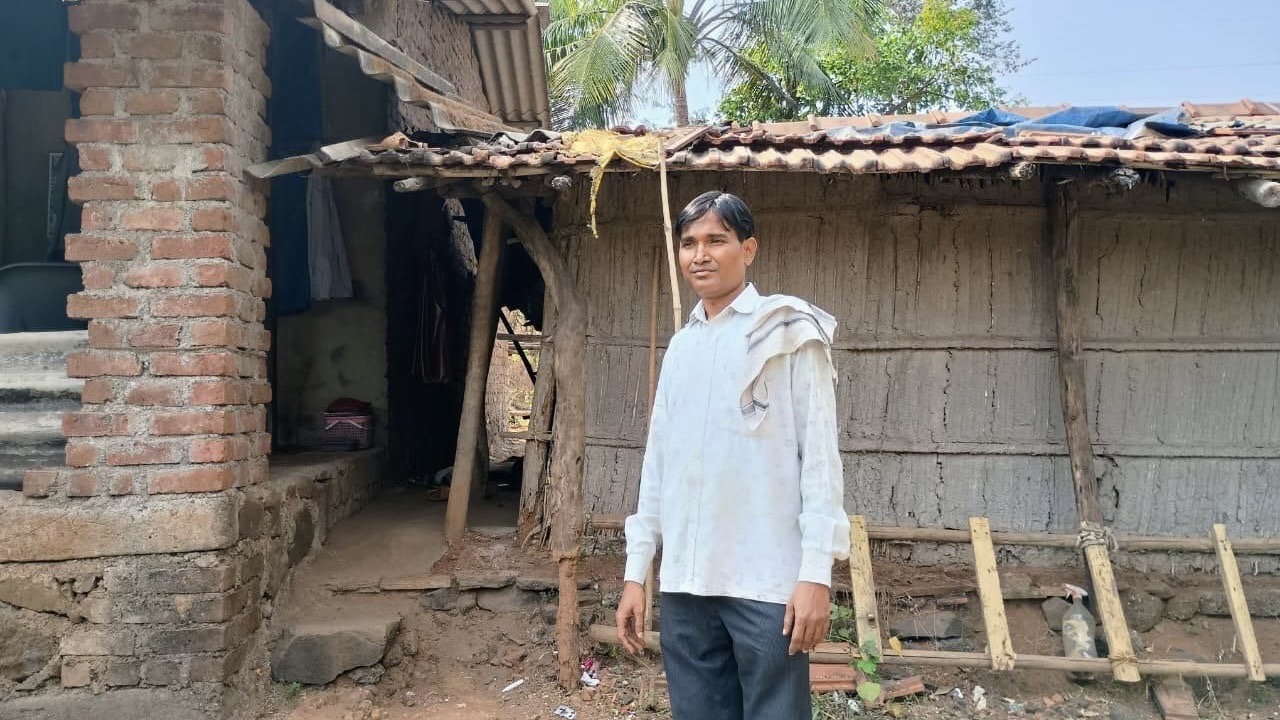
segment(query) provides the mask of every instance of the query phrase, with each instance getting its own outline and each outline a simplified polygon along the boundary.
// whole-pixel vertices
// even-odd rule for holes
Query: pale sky
[[[1019,43],[1024,57],[1035,60],[1022,71],[1004,79],[1006,87],[1025,96],[1031,105],[1088,105],[1171,106],[1181,102],[1230,102],[1245,98],[1280,102],[1280,0],[1232,0],[1220,3],[1184,0],[1070,0],[1006,0],[1012,29],[1010,37]],[[690,111],[714,110],[722,89],[704,68],[690,81]],[[651,102],[637,112],[636,121],[663,126],[671,122],[670,108]]]

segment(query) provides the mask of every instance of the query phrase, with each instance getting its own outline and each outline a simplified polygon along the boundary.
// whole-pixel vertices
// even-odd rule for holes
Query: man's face
[[[758,247],[755,237],[742,239],[722,221],[719,215],[713,210],[706,213],[696,221],[685,227],[679,240],[679,259],[683,277],[697,295],[704,300],[715,300],[736,293],[745,283],[747,267],[753,262]]]

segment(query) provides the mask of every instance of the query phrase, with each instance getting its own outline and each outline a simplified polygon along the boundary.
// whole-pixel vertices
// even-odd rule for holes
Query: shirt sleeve
[[[663,474],[661,447],[666,417],[666,404],[664,386],[660,377],[653,409],[642,467],[637,511],[625,520],[626,556],[624,580],[644,584],[661,538],[660,518]]]
[[[830,586],[833,560],[849,557],[849,522],[844,506],[844,477],[838,445],[835,393],[832,363],[826,350],[819,343],[808,343],[795,352],[792,359],[792,391],[799,453],[801,457],[801,513],[799,518],[802,540],[802,555],[798,580]]]

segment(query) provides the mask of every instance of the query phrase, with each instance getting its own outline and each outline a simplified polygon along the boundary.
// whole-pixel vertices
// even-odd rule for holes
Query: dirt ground
[[[615,647],[583,643],[587,653],[600,663],[599,686],[566,695],[557,687],[553,598],[547,595],[541,608],[505,613],[473,608],[465,612],[424,610],[414,597],[395,600],[405,613],[401,634],[384,662],[387,672],[376,684],[360,685],[346,675],[330,686],[312,688],[278,685],[260,717],[270,720],[478,720],[556,718],[557,709],[568,708],[581,720],[669,718],[659,656],[631,657]],[[1060,672],[880,667],[884,680],[920,674],[928,692],[881,707],[867,707],[842,693],[815,696],[814,720],[843,720],[856,717],[939,718],[998,718],[1152,720],[1159,718],[1146,681],[1128,686],[1103,678],[1079,684]],[[961,638],[905,645],[909,648],[982,651],[985,646],[983,624],[969,569],[921,568],[878,563],[876,569],[883,626],[890,629],[900,618],[938,610],[939,598],[964,621]],[[1239,662],[1231,618],[1198,616],[1184,622],[1167,619],[1134,638],[1139,657]],[[1280,684],[1253,684],[1240,680],[1189,679],[1202,719],[1259,720],[1280,718]],[[433,573],[463,572],[477,568],[523,572],[550,568],[545,558],[515,549],[512,535],[497,537],[475,536],[434,563]],[[1043,597],[1006,601],[1011,636],[1017,652],[1052,655],[1061,653],[1061,638],[1049,628],[1040,607]],[[584,619],[610,624],[619,585],[620,557],[589,557],[582,567],[593,587],[585,593]],[[1025,587],[1027,596],[1063,581],[1083,581],[1082,571],[1001,569],[1005,586]],[[1172,577],[1121,574],[1121,588],[1219,589],[1216,576]],[[1254,625],[1265,661],[1280,659],[1280,618],[1257,618]],[[375,595],[341,595],[331,601],[344,612],[359,612],[360,603],[392,603]],[[1280,587],[1280,578],[1250,578],[1247,587]],[[986,707],[975,705],[975,688],[981,687]],[[836,602],[849,606],[847,594],[837,593]]]

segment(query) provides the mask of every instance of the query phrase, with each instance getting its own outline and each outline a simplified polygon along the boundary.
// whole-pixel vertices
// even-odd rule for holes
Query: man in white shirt
[[[675,720],[808,720],[811,716],[807,652],[824,639],[829,627],[830,579],[833,560],[848,557],[848,523],[843,504],[843,477],[837,441],[833,364],[829,350],[835,319],[805,301],[786,296],[761,296],[745,277],[758,248],[751,212],[739,197],[711,191],[690,202],[676,222],[681,272],[700,300],[685,327],[674,336],[664,358],[643,465],[638,509],[626,522],[627,556],[624,588],[616,618],[620,639],[631,652],[643,651],[644,581],[661,541],[661,644]]]

